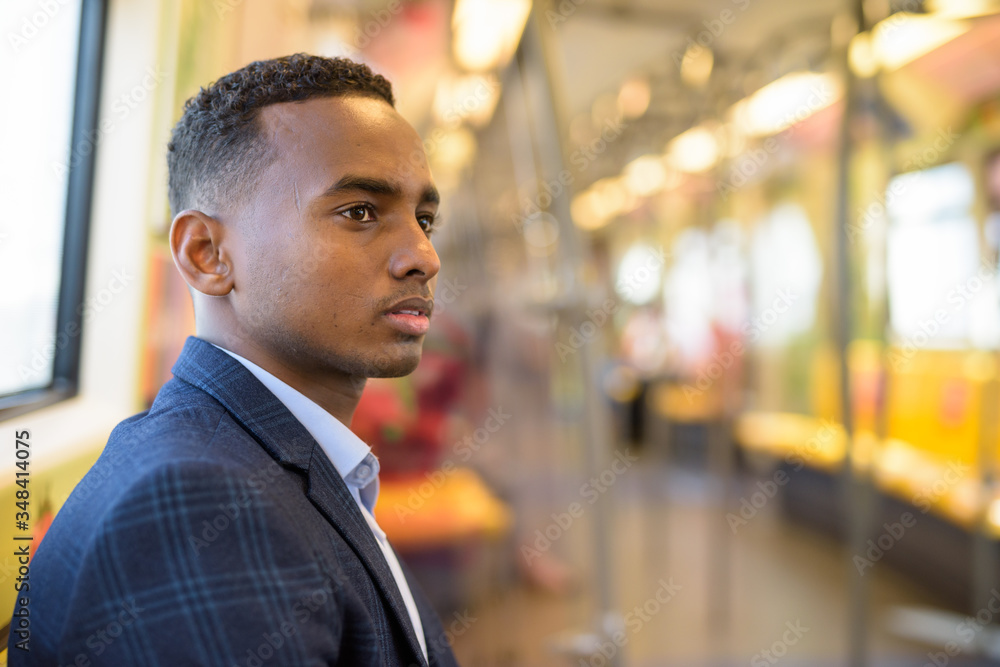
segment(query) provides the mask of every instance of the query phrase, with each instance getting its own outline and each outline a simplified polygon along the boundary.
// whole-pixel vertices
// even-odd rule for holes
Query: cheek
[[[304,240],[289,247],[275,249],[271,255],[272,270],[268,271],[287,294],[289,298],[308,300],[338,292],[338,285],[350,276],[350,257],[345,255],[342,248],[328,239],[318,237]]]
[[[340,334],[369,327],[374,318],[375,306],[374,280],[353,262],[333,258],[314,271],[300,274],[296,278],[296,292],[294,300],[302,305],[297,308],[302,318],[309,320],[318,326],[326,326],[332,329],[336,328]]]

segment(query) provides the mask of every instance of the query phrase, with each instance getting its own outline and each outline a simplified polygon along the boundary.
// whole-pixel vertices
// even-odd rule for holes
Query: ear
[[[174,261],[188,285],[195,290],[209,296],[224,296],[233,289],[234,283],[231,259],[223,246],[226,230],[224,226],[217,220],[200,211],[191,209],[180,212],[173,220],[169,236],[170,245]]]

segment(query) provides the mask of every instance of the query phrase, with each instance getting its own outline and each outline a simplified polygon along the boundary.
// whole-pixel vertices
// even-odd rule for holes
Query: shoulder
[[[295,523],[281,505],[280,477],[285,472],[275,464],[271,474],[239,462],[181,458],[145,468],[133,475],[112,472],[100,483],[85,489],[75,504],[60,511],[30,564],[30,588],[24,594],[31,602],[34,644],[42,653],[69,645],[94,658],[87,645],[96,643],[90,633],[138,610],[143,623],[189,623],[188,613],[199,613],[216,619],[215,606],[255,608],[262,613],[255,591],[263,577],[283,580],[277,602],[288,606],[298,588],[283,588],[284,582],[300,582],[308,591],[323,585],[322,573],[314,566],[312,551],[294,532]]]
[[[275,538],[294,541],[294,535],[282,535],[289,530],[281,503],[281,495],[272,488],[287,473],[275,464],[266,468],[253,468],[241,462],[200,458],[182,458],[163,462],[128,481],[120,495],[106,505],[101,520],[94,528],[96,543],[94,549],[106,549],[102,556],[118,560],[142,561],[145,557],[186,556],[172,549],[181,544],[191,551],[191,556],[198,557],[204,548],[214,543],[229,544],[232,540],[220,539],[221,533],[231,531],[234,536],[252,541]]]
[[[47,587],[56,603],[77,578],[89,559],[113,564],[138,563],[149,558],[162,560],[171,550],[173,542],[189,548],[208,536],[210,543],[220,540],[214,531],[221,525],[234,536],[259,537],[264,531],[277,532],[287,523],[282,504],[300,485],[295,474],[281,467],[247,434],[217,402],[198,391],[183,401],[173,401],[127,419],[116,427],[98,461],[89,470],[60,509],[32,561],[32,571],[57,587]]]
[[[112,432],[100,457],[75,490],[69,504],[88,498],[96,491],[101,507],[115,502],[134,480],[170,474],[181,474],[192,479],[200,479],[202,468],[218,474],[247,478],[252,482],[255,474],[264,469],[278,469],[277,463],[220,403],[204,392],[184,382],[173,380],[165,385],[149,410],[122,421]]]
[[[119,423],[110,435],[106,452],[115,453],[121,450],[131,456],[138,456],[141,461],[168,448],[172,450],[186,450],[191,457],[210,456],[217,451],[205,446],[235,439],[242,440],[252,439],[239,425],[223,405],[203,391],[179,380],[170,380],[160,391],[149,410],[142,412]],[[158,447],[149,446],[155,442]]]
[[[132,480],[94,527],[91,539],[81,554],[71,586],[59,640],[61,649],[93,645],[92,628],[113,624],[123,613],[135,622],[129,638],[144,635],[156,656],[177,656],[177,664],[201,664],[189,652],[196,648],[170,646],[170,633],[158,629],[199,624],[214,636],[202,638],[204,647],[217,642],[216,648],[229,664],[243,653],[229,650],[295,620],[303,596],[323,595],[322,613],[313,620],[320,624],[308,631],[318,633],[320,645],[334,645],[333,635],[321,628],[337,629],[342,585],[321,569],[311,544],[299,533],[294,514],[287,511],[280,497],[252,469],[203,459],[179,459],[159,466]],[[108,664],[128,664],[111,660],[113,654],[123,659],[135,647],[106,646]]]
[[[58,634],[59,658],[68,659],[83,652],[94,665],[150,664],[239,664],[269,636],[267,651],[282,652],[282,664],[315,664],[307,658],[326,655],[335,661],[342,623],[343,584],[321,568],[310,544],[298,532],[298,524],[269,489],[256,488],[246,470],[203,460],[179,459],[137,478],[101,520],[80,564]],[[121,640],[94,635],[94,629],[116,627],[121,624]],[[186,628],[195,633],[184,643],[168,628]]]

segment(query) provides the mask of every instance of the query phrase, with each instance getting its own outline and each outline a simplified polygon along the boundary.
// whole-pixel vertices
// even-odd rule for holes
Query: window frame
[[[83,331],[82,317],[94,189],[96,157],[99,147],[95,143],[94,150],[69,164],[59,291],[55,332],[74,330],[79,333],[69,337],[66,344],[55,348],[52,380],[47,386],[0,396],[0,421],[30,412],[76,396],[79,390],[80,378],[81,342]],[[81,0],[80,23],[72,117],[70,148],[81,145],[97,135],[109,0]]]

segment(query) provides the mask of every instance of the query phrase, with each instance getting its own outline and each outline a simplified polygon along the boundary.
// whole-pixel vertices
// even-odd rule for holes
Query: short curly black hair
[[[391,85],[382,75],[374,74],[368,66],[343,58],[329,58],[300,53],[289,56],[254,62],[217,80],[186,101],[181,118],[173,129],[167,155],[170,205],[173,215],[190,208],[211,209],[223,202],[245,201],[273,156],[268,140],[261,134],[258,119],[261,109],[273,104],[298,101],[321,97],[360,96],[380,98],[395,106]]]

